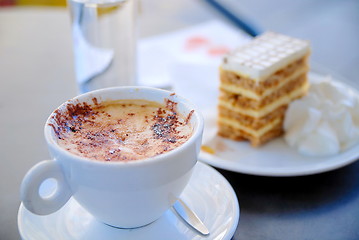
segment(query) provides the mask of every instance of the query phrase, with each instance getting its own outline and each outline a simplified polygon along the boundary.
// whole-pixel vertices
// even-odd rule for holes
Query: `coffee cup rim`
[[[44,131],[46,142],[53,147],[64,156],[67,156],[78,161],[83,161],[87,163],[103,165],[117,165],[127,167],[150,164],[161,161],[176,154],[181,151],[185,148],[193,143],[197,138],[201,138],[202,133],[204,126],[204,122],[202,114],[199,111],[197,106],[185,98],[181,96],[176,94],[175,92],[157,88],[144,86],[121,86],[117,87],[113,87],[100,89],[78,95],[70,99],[63,103],[52,112],[48,118],[45,124]],[[194,110],[192,117],[196,118],[195,122],[195,126],[193,126],[193,132],[189,139],[185,142],[179,146],[175,148],[170,151],[151,157],[143,159],[138,160],[122,161],[100,161],[88,158],[74,154],[70,152],[59,146],[59,145],[55,139],[53,132],[53,128],[49,124],[56,110],[61,108],[72,102],[77,101],[82,101],[78,99],[86,98],[92,95],[95,97],[100,95],[109,91],[127,91],[155,91],[160,92],[164,95],[165,93],[170,98],[176,98],[175,102],[179,103],[184,106],[189,111]],[[118,100],[125,99],[127,98],[118,98]],[[146,100],[146,98],[142,98],[142,99]],[[81,102],[87,102],[86,100]]]

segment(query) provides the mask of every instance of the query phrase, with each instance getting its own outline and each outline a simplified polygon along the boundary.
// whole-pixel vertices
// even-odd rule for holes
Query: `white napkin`
[[[250,37],[240,30],[219,20],[214,20],[181,30],[141,40],[139,43],[139,84],[143,85],[161,87],[167,88],[177,86],[179,89],[189,85],[203,84],[202,80],[210,78],[213,79],[219,75],[212,76],[218,68],[224,54],[250,40]],[[202,78],[195,80],[199,83],[193,83],[194,75],[202,74]],[[178,77],[179,69],[181,73],[182,79]]]

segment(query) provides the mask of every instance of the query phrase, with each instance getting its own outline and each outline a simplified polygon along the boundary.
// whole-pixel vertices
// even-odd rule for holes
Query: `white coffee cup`
[[[168,91],[145,87],[118,87],[98,90],[81,95],[61,105],[58,110],[64,109],[68,103],[84,102],[91,103],[94,96],[100,102],[106,100],[131,99],[142,99],[164,103],[165,98],[177,103],[177,111],[186,117],[194,109],[190,122],[193,127],[193,134],[185,143],[171,151],[147,159],[124,162],[105,162],[87,159],[73,154],[60,147],[57,143],[57,138],[51,126],[53,113],[46,122],[45,129],[45,137],[53,160],[42,161],[29,170],[23,180],[21,187],[21,199],[25,207],[30,211],[39,215],[45,215],[50,214],[58,210],[68,201],[71,196],[90,213],[97,219],[109,225],[124,228],[132,228],[146,225],[158,219],[165,211],[171,207],[184,189],[189,180],[197,159],[200,148],[203,129],[203,119],[196,107],[183,98]],[[42,183],[48,179],[55,179],[57,183],[56,191],[50,196],[40,196],[39,190]]]

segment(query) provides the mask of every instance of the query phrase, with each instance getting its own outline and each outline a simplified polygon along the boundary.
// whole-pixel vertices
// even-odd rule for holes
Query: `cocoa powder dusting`
[[[175,112],[177,107],[177,103],[168,99],[165,99],[165,102],[166,108],[173,112]]]
[[[67,104],[65,109],[61,111],[59,109],[55,110],[54,114],[52,118],[54,123],[48,123],[53,129],[58,139],[63,139],[64,135],[69,131],[75,132],[81,130],[82,123],[86,120],[91,124],[91,120],[87,120],[87,118],[91,118],[94,119],[97,114],[94,110],[92,106],[84,102],[82,103],[75,103],[77,104],[71,103]],[[93,98],[94,105],[98,105],[98,102],[96,98]]]
[[[185,118],[177,113],[177,103],[167,99],[164,106],[157,103],[141,100],[131,100],[111,101],[99,103],[95,97],[92,105],[85,103],[69,103],[65,109],[56,111],[52,118],[52,122],[49,123],[58,139],[58,144],[71,152],[77,155],[96,160],[103,161],[131,161],[155,156],[171,150],[184,143],[192,134],[192,128],[189,123],[193,110]]]
[[[194,110],[191,110],[187,117],[185,121],[185,124],[188,124],[194,112]]]

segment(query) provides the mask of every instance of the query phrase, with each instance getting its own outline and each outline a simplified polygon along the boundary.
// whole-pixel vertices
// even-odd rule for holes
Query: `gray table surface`
[[[0,165],[0,240],[19,239],[16,216],[19,206],[19,188],[22,178],[28,169],[38,161],[49,158],[43,135],[43,125],[51,111],[63,102],[77,94],[74,76],[69,18],[65,9],[57,8],[0,8],[0,138],[0,150],[1,154]],[[219,170],[231,183],[237,194],[241,208],[241,218],[233,239],[359,239],[359,161],[348,166],[326,173],[303,177],[274,178],[253,176],[221,170]],[[348,79],[352,85],[357,85],[359,54],[359,2],[355,0],[321,0],[313,1],[309,0],[295,1],[275,0],[271,1],[261,0],[254,1],[248,0],[222,0],[233,12],[250,21],[263,30],[273,30],[310,40],[312,44],[312,60],[331,71],[336,72]],[[140,22],[140,36],[145,37],[178,29],[222,16],[202,0],[167,1],[163,0],[142,0]]]

